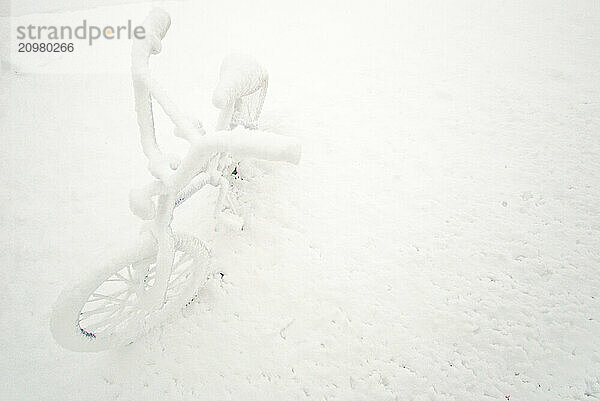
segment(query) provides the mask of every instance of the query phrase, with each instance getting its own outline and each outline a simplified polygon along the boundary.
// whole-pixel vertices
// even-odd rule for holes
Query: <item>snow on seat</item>
[[[219,83],[214,91],[212,100],[215,107],[231,113],[231,128],[241,124],[247,128],[255,128],[262,108],[268,85],[268,73],[253,57],[236,54],[225,58],[221,64]]]

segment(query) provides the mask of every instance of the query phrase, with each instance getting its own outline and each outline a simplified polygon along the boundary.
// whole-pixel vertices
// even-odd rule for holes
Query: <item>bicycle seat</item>
[[[224,59],[221,65],[219,83],[214,91],[212,100],[215,107],[223,109],[234,105],[239,99],[253,94],[261,89],[265,90],[268,82],[268,74],[266,70],[260,66],[256,60],[249,56],[243,55],[230,55]]]

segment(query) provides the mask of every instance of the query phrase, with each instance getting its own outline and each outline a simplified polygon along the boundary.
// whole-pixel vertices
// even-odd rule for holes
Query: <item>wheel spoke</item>
[[[97,297],[88,301],[91,302],[102,299],[111,301],[119,303],[123,303],[125,300],[114,297],[107,295],[100,294],[96,293],[94,293],[91,295]]]
[[[87,304],[103,300],[106,300],[102,298],[91,298],[85,303],[89,303]]]
[[[91,325],[86,325],[85,330],[91,332],[95,331],[104,327],[110,324],[116,318],[120,310],[121,309],[117,309],[117,310],[113,312],[108,316],[106,318],[95,323],[89,324]]]
[[[121,265],[120,269],[101,282],[96,290],[92,293],[78,316],[78,324],[84,334],[90,336],[100,333],[104,336],[114,333],[119,336],[122,330],[136,329],[138,323],[136,319],[143,319],[147,316],[156,313],[152,311],[145,311],[140,305],[143,294],[137,292],[155,283],[158,275],[156,263],[152,258],[148,257],[142,260]],[[185,280],[193,275],[193,256],[179,249],[174,256],[170,276],[167,280],[167,292],[163,302],[175,302],[182,297],[186,287]],[[102,283],[117,283],[115,284],[104,284]]]
[[[106,282],[123,282],[123,280],[119,278],[110,278],[105,281]]]
[[[129,292],[130,292],[130,287],[126,287],[126,288],[119,290],[107,295],[107,296],[116,298],[117,299],[122,299],[118,297],[124,293]]]
[[[122,275],[118,272],[116,272],[115,275],[124,281],[129,283],[132,281],[130,280],[129,280]]]
[[[110,315],[106,316],[103,320],[97,322],[86,327],[86,331],[91,331],[99,329],[104,327],[118,320],[116,318],[120,318],[123,313],[126,309],[127,304],[122,304],[114,311]]]
[[[184,270],[178,274],[175,278],[170,280],[168,284],[170,287],[180,279],[185,273],[189,273],[190,272],[186,269]]]
[[[91,310],[81,312],[80,315],[80,322],[81,322],[87,319],[91,316],[103,313],[111,312],[120,308],[118,304],[114,304],[107,307],[102,307]]]

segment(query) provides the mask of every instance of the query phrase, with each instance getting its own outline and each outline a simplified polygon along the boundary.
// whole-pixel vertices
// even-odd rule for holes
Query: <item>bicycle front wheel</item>
[[[149,238],[138,245],[126,250],[106,264],[99,266],[94,273],[62,292],[54,306],[51,321],[51,331],[56,341],[63,347],[74,351],[87,352],[99,351],[130,343],[177,312],[194,299],[202,280],[208,277],[208,250],[204,244],[194,237],[187,235],[176,235],[175,240],[175,255],[164,302],[161,307],[151,311],[145,310],[141,304],[141,294],[155,283],[157,249],[153,240]]]

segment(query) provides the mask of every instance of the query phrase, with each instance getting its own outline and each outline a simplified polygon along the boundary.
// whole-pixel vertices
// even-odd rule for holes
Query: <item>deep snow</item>
[[[161,2],[174,21],[152,69],[176,102],[210,126],[218,115],[210,102],[221,59],[232,51],[245,50],[269,69],[270,79],[262,126],[297,138],[304,144],[301,165],[253,163],[239,189],[249,229],[239,232],[213,231],[209,223],[214,192],[206,191],[184,205],[174,223],[210,240],[223,281],[212,280],[199,302],[179,318],[131,346],[102,354],[75,354],[57,347],[47,327],[51,306],[63,286],[105,254],[136,237],[139,225],[127,208],[127,192],[149,180],[137,133],[128,63],[129,43],[98,47],[98,55],[115,53],[107,72],[92,74],[79,58],[56,60],[52,71],[68,70],[69,74],[7,73],[2,78],[0,121],[2,129],[1,188],[0,399],[13,400],[492,400],[591,400],[600,398],[600,187],[600,24],[598,2],[441,2],[305,2],[293,4],[272,1],[256,2]],[[76,21],[120,15],[141,21],[153,5],[139,4],[59,13],[56,17]],[[183,141],[173,138],[170,123],[163,117],[158,120],[162,145],[181,152]]]

